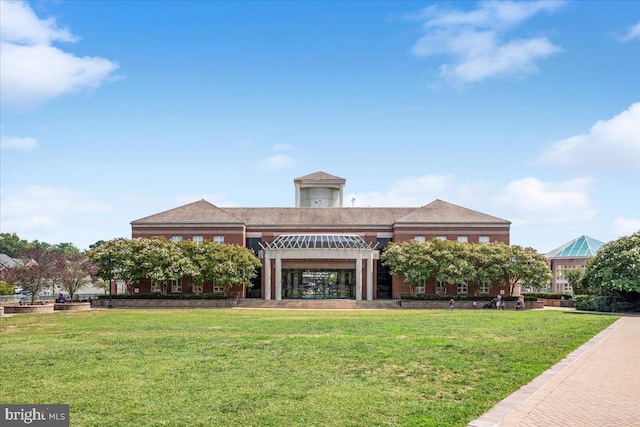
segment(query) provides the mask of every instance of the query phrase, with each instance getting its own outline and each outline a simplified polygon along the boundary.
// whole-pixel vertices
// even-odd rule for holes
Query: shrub
[[[111,298],[108,294],[106,295],[101,295],[97,296],[97,299],[166,299],[171,299],[194,300],[214,300],[235,299],[237,296],[223,295],[216,294],[214,295],[195,295],[179,294],[171,295],[153,294],[149,295],[137,294],[132,295],[124,294],[112,295]]]
[[[523,293],[524,297],[528,297],[550,299],[571,299],[573,295],[569,294],[558,293],[544,292],[540,292],[536,293]]]
[[[447,301],[453,299],[456,301],[490,301],[495,298],[495,296],[485,295],[478,296],[460,295],[413,295],[405,294],[400,296],[402,300],[425,300],[438,301],[443,300]],[[518,297],[516,296],[502,296],[502,301],[517,301]],[[529,297],[525,296],[525,301],[535,301],[538,299],[534,297]]]
[[[586,311],[611,312],[640,312],[640,301],[625,301],[615,297],[610,296],[588,295],[576,295],[574,298],[576,309]]]

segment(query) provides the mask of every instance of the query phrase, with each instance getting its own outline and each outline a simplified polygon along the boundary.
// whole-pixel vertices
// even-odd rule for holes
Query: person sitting
[[[58,303],[62,303],[66,302],[66,297],[61,293],[60,293],[56,301]]]

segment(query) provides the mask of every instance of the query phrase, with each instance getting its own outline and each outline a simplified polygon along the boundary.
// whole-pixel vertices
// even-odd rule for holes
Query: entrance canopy
[[[361,236],[354,234],[284,234],[277,237],[270,243],[264,242],[259,244],[263,250],[261,256],[264,260],[265,274],[265,299],[271,299],[271,289],[273,283],[274,289],[274,298],[280,301],[282,289],[282,275],[283,261],[292,260],[299,260],[303,263],[308,263],[311,268],[313,261],[324,260],[335,263],[339,260],[350,260],[354,263],[356,279],[356,300],[362,300],[363,278],[363,263],[365,264],[366,290],[366,298],[369,300],[373,298],[373,261],[379,258],[379,252],[375,249],[378,243],[367,243]],[[275,261],[275,279],[272,283],[271,271],[272,261]]]
[[[350,249],[373,250],[378,245],[365,242],[363,238],[355,234],[284,234],[277,237],[273,242],[260,245],[266,250],[269,249],[273,250],[282,249]]]

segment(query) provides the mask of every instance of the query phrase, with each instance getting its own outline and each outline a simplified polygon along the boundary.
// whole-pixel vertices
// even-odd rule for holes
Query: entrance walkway
[[[544,373],[499,403],[484,415],[467,425],[471,427],[555,427],[585,427],[589,426],[628,427],[640,425],[640,316],[624,316]]]

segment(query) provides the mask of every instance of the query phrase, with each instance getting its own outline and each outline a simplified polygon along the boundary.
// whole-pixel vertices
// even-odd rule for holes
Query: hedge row
[[[576,295],[574,298],[576,309],[586,311],[609,312],[640,312],[640,301],[623,301],[617,298],[608,296],[588,295]]]
[[[196,295],[182,294],[169,294],[165,295],[159,294],[149,294],[151,295],[135,294],[131,295],[127,294],[119,294],[117,295],[100,295],[96,297],[99,299],[161,299],[196,300],[216,300],[235,299],[235,296],[231,296],[215,294]]]
[[[456,301],[489,301],[493,300],[496,296],[484,295],[477,296],[459,295],[410,295],[401,295],[401,300],[447,300],[453,299]],[[502,299],[504,301],[517,301],[518,297],[516,296],[503,296]],[[525,296],[525,301],[535,301],[538,299],[535,297]]]
[[[543,292],[539,292],[537,293],[522,293],[525,297],[529,296],[530,297],[548,299],[572,299],[572,295],[570,294],[557,293]]]

